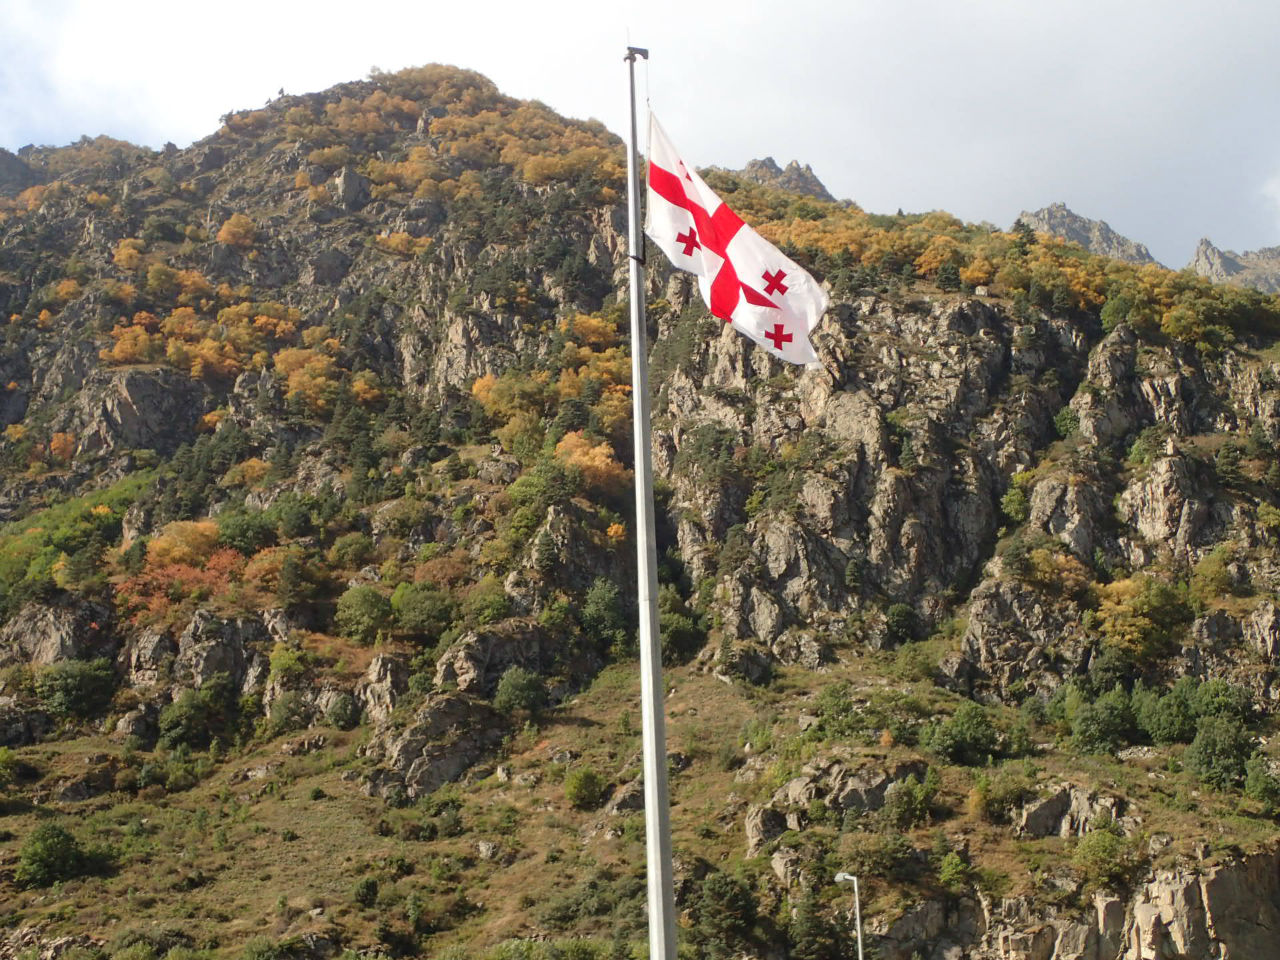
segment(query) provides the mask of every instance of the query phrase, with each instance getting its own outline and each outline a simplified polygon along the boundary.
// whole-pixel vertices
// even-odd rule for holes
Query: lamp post
[[[858,960],[863,960],[863,951],[858,880],[856,876],[841,871],[833,878],[836,883],[852,882],[855,902],[855,919],[858,955]]]

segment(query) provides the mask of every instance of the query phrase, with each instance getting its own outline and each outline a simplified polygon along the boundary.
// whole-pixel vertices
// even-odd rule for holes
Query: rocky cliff
[[[1119,260],[1139,264],[1156,262],[1144,244],[1129,239],[1115,232],[1105,221],[1089,219],[1072,212],[1064,203],[1058,202],[1034,212],[1023,211],[1019,218],[1034,230],[1062,238],[1078,244],[1094,253]]]
[[[1265,248],[1240,254],[1219,250],[1206,238],[1202,238],[1188,266],[1193,272],[1217,282],[1250,287],[1269,292],[1280,291],[1280,248]]]

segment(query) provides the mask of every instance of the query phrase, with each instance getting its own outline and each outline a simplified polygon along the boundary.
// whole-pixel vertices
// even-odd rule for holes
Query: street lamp
[[[845,872],[835,874],[834,881],[838,883],[852,883],[855,901],[855,916],[858,956],[858,960],[863,960],[863,952],[859,890],[857,877]]]

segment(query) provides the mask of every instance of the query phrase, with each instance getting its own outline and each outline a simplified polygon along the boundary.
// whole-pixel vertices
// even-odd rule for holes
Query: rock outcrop
[[[1035,231],[1059,237],[1078,244],[1093,253],[1137,264],[1157,263],[1145,245],[1118,234],[1104,221],[1086,218],[1074,213],[1065,204],[1058,202],[1033,212],[1023,211],[1019,218]]]
[[[1213,281],[1254,288],[1269,293],[1280,291],[1280,246],[1241,253],[1220,250],[1206,238],[1201,238],[1188,266],[1192,271]]]

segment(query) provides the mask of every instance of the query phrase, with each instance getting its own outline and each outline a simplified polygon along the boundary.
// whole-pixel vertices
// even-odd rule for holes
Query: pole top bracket
[[[627,46],[627,54],[623,59],[629,62],[634,62],[637,57],[647,60],[649,56],[649,52],[647,48]]]

